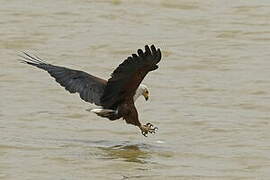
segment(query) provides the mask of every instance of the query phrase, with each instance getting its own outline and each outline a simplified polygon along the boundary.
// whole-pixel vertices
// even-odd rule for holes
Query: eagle
[[[128,124],[136,125],[141,131],[142,135],[147,137],[148,133],[154,134],[157,129],[151,123],[143,124],[139,121],[138,114],[134,103],[140,96],[144,96],[145,100],[148,100],[149,94],[147,86],[141,83],[145,76],[150,72],[156,70],[161,59],[161,52],[159,48],[158,49],[153,45],[150,46],[146,45],[145,50],[139,49],[137,50],[137,54],[133,54],[123,61],[113,72],[108,80],[97,77],[82,71],[54,65],[47,63],[37,56],[31,55],[25,52],[20,56],[23,63],[25,63],[47,71],[58,83],[71,93],[79,93],[81,99],[89,103],[92,103],[100,107],[99,108],[93,109],[91,111],[101,117],[106,118],[112,121],[123,118]]]

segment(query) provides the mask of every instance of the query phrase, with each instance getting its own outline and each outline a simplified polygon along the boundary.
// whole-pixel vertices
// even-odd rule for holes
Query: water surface
[[[160,0],[156,1],[136,0],[125,1],[117,0],[92,1],[88,0],[82,1],[69,0],[65,1],[4,0],[0,7],[0,46],[1,50],[0,69],[0,90],[1,96],[0,107],[0,179],[146,179],[182,179],[187,180],[204,179],[267,180],[270,176],[270,123],[270,83],[269,79],[270,55],[270,4],[268,0],[237,1]],[[95,106],[82,102],[77,95],[71,95],[58,85],[46,72],[18,63],[18,55],[22,50],[35,54],[54,64],[82,70],[107,79],[113,69],[129,55],[146,44],[154,44],[162,49],[163,57],[158,70],[149,74],[143,82],[150,88],[150,101],[138,100],[136,104],[142,123],[150,122],[159,127],[158,133],[147,138],[143,137],[137,128],[120,121],[112,122],[102,119],[86,110]]]

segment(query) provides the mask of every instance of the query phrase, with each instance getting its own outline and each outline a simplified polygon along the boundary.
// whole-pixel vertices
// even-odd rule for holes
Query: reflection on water
[[[103,147],[99,148],[101,149],[106,153],[106,157],[108,158],[115,159],[122,159],[127,162],[132,162],[144,164],[147,163],[147,159],[149,159],[151,158],[151,154],[141,148],[140,149],[140,145],[118,145],[110,147],[107,148]]]
[[[141,143],[135,144],[131,144],[135,142],[125,141],[121,142],[123,143],[113,141],[101,140],[96,141],[92,140],[69,139],[49,139],[52,141],[60,142],[66,144],[61,146],[64,147],[72,147],[76,146],[83,145],[90,148],[95,148],[100,150],[102,151],[98,154],[93,154],[97,157],[95,158],[106,160],[116,160],[130,162],[139,163],[143,164],[152,162],[151,161],[151,157],[154,153],[160,156],[166,157],[170,157],[169,154],[165,155],[159,152],[162,148],[164,151],[164,148],[157,146]]]

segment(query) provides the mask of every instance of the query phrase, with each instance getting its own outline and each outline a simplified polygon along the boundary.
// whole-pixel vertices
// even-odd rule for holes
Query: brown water
[[[0,179],[60,179],[64,180],[83,179],[177,179],[191,180],[228,179],[243,180],[250,179],[266,180],[270,179],[270,57],[270,4],[269,0],[238,1],[230,0],[226,1],[172,0],[147,1],[137,0],[123,1],[119,0],[85,1],[68,0],[64,1],[2,0],[0,8],[0,91],[1,95],[0,106]],[[116,66],[129,55],[146,44],[154,44],[162,49],[163,57],[158,70],[149,74],[144,81],[150,89],[150,101],[146,102],[141,98],[136,102],[142,123],[150,122],[159,127],[158,133],[147,138],[143,137],[137,128],[120,121],[112,122],[98,117],[85,110],[94,106],[81,101],[77,95],[71,95],[58,85],[46,72],[18,63],[18,54],[22,51],[36,54],[51,63],[83,70],[106,79]]]

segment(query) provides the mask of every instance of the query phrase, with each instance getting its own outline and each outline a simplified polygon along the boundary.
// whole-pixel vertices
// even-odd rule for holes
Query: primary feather
[[[108,81],[108,83],[105,89],[104,94],[101,99],[101,102],[104,107],[108,109],[108,108],[115,109],[120,101],[122,101],[125,99],[133,97],[139,85],[144,78],[148,72],[152,71],[158,68],[157,64],[158,64],[161,59],[161,54],[160,49],[156,49],[154,45],[152,45],[150,50],[149,46],[145,45],[145,53],[140,49],[137,51],[138,55],[134,54],[128,58],[115,69],[111,75],[111,77]]]

